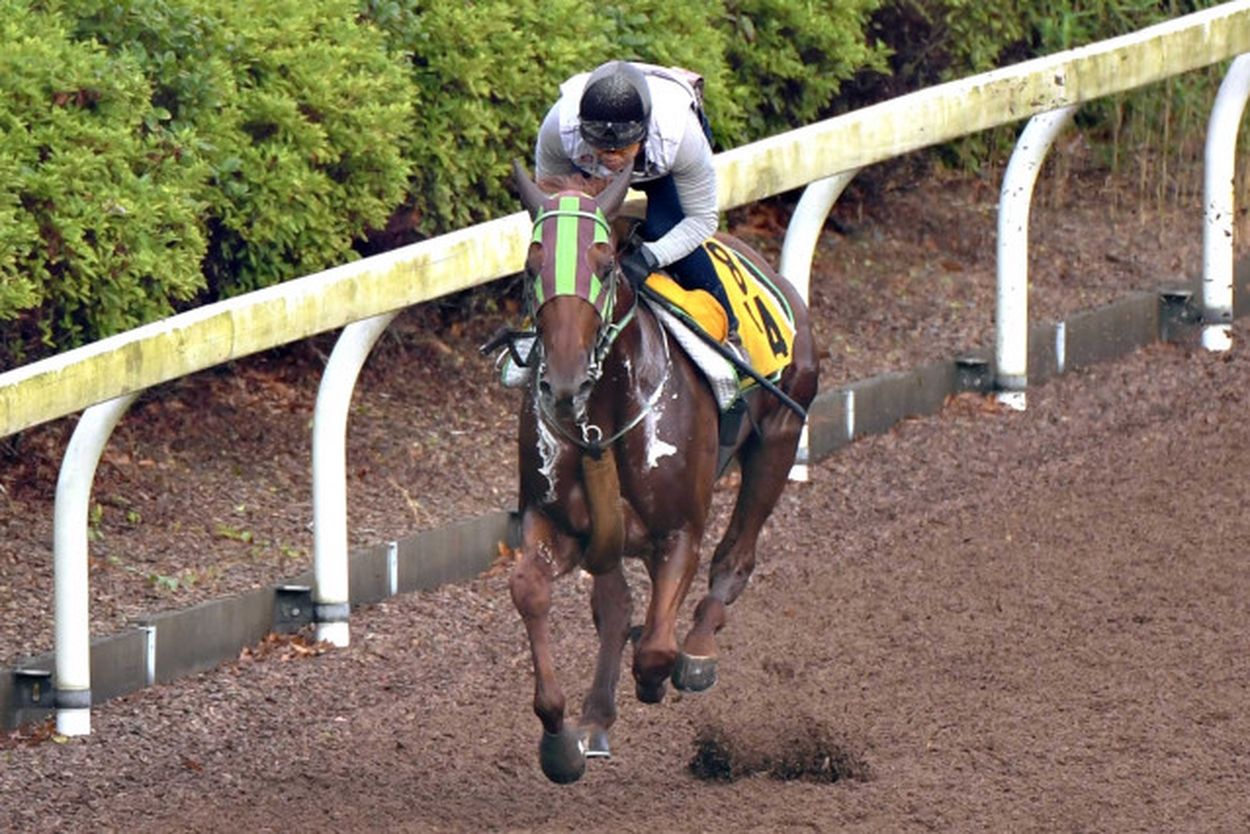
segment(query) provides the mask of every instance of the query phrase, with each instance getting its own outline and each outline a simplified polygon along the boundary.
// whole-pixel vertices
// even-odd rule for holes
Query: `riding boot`
[[[724,446],[731,446],[736,442],[743,417],[746,412],[746,402],[742,397],[738,397],[730,406],[721,413],[719,431],[719,445]]]

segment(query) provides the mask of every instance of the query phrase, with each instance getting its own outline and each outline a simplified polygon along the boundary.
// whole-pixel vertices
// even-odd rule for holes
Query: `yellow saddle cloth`
[[[795,333],[793,313],[781,292],[744,255],[719,239],[709,239],[703,245],[711,258],[738,319],[739,335],[753,369],[766,378],[774,378],[790,364]],[[681,310],[707,333],[723,343],[727,335],[728,318],[720,303],[708,292],[701,290],[686,290],[667,275],[654,273],[647,280],[647,285]],[[745,378],[744,387],[752,381]]]

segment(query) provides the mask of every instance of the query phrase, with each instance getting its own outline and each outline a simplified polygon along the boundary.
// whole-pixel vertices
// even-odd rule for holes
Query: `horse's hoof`
[[[636,683],[636,696],[640,702],[650,704],[657,704],[662,702],[666,694],[666,681],[662,679],[654,684],[644,685],[641,683]]]
[[[582,734],[584,742],[585,754],[586,758],[610,758],[611,754],[607,730],[597,726],[582,727]]]
[[[570,784],[580,779],[585,771],[586,763],[585,748],[581,733],[565,726],[558,734],[543,733],[539,749],[541,769],[548,779],[557,784]]]
[[[681,652],[675,664],[671,676],[672,682],[677,689],[687,692],[702,692],[708,690],[717,682],[717,659],[713,657],[695,657]]]

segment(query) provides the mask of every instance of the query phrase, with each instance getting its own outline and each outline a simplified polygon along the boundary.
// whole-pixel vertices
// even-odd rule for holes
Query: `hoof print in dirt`
[[[824,727],[802,721],[786,728],[730,727],[723,724],[708,725],[699,730],[695,739],[695,753],[689,764],[691,773],[702,781],[729,782],[761,774],[785,781],[799,780],[811,782],[868,781],[870,769],[859,751]]]

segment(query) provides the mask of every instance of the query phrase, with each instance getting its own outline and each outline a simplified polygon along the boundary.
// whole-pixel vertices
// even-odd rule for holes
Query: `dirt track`
[[[528,653],[502,576],[398,599],[356,614],[351,648],[306,657],[292,647],[97,707],[90,738],[0,749],[3,824],[21,831],[640,831],[1057,831],[1243,831],[1250,820],[1250,659],[1250,566],[1244,553],[1250,521],[1242,506],[1250,469],[1250,332],[1238,325],[1236,352],[1220,357],[1164,345],[1034,388],[1025,414],[999,413],[981,398],[956,400],[938,417],[907,422],[891,434],[858,442],[815,467],[812,483],[788,489],[761,543],[760,566],[724,632],[721,682],[711,694],[640,706],[624,687],[610,762],[594,762],[582,783],[550,786],[538,772]],[[769,766],[796,749],[855,765],[840,781],[778,780],[764,773],[727,782],[701,782],[688,769],[700,736],[722,739],[735,774]],[[589,676],[591,628],[581,583],[572,577],[561,582],[556,625],[557,655],[574,704]]]

